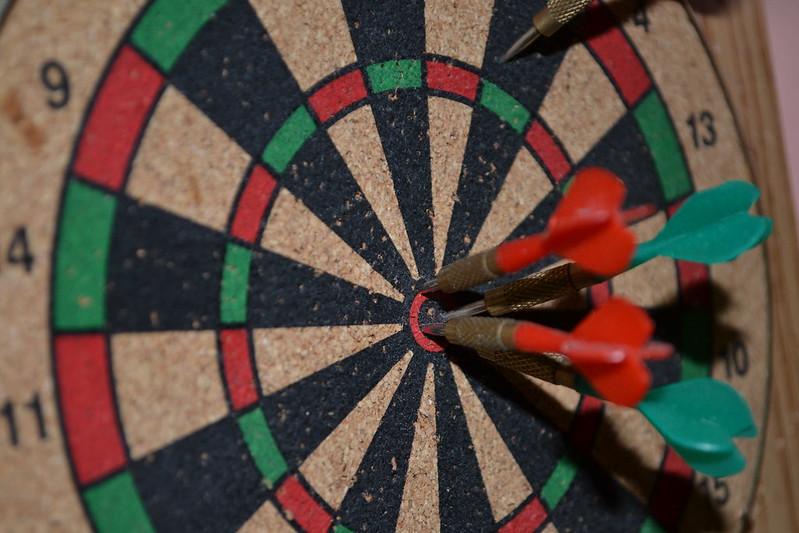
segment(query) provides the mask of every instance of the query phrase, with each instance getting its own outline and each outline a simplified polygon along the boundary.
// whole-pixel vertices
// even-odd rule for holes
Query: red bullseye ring
[[[431,352],[443,352],[444,348],[439,344],[424,334],[419,325],[419,316],[422,306],[429,299],[422,293],[418,293],[412,302],[409,314],[409,322],[412,334],[417,344],[424,349]]]

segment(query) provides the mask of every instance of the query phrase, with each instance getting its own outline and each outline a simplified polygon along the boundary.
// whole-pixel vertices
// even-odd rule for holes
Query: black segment
[[[281,184],[303,201],[305,205],[355,251],[359,254],[378,272],[401,291],[410,288],[411,278],[405,264],[340,154],[326,132],[318,130],[298,152],[291,167],[286,171],[281,179]]]
[[[389,94],[377,94],[371,100],[371,105],[411,244],[420,276],[427,277],[434,273],[432,225],[432,202],[427,95],[420,91],[403,89]],[[425,52],[424,2],[420,0],[393,0],[376,3],[346,0],[342,2],[359,62],[366,65],[392,59],[418,58]]]
[[[354,531],[391,531],[395,529],[407,475],[408,464],[414,437],[414,425],[420,404],[424,384],[427,362],[425,357],[414,357],[402,380],[370,445],[358,470],[355,484],[349,490],[341,506],[341,522]]]
[[[201,29],[181,56],[169,80],[221,128],[254,157],[259,157],[266,144],[292,111],[302,103],[302,93],[250,4],[244,0],[231,0]]]
[[[231,416],[213,424],[131,464],[130,469],[139,492],[155,528],[159,531],[180,531],[217,532],[236,531],[268,498],[268,490],[259,471],[251,459],[236,422]]]
[[[582,462],[569,489],[554,510],[550,512],[549,518],[559,531],[582,532],[623,532],[638,531],[648,515],[646,508],[630,493],[597,466]]]
[[[378,95],[372,98],[372,108],[393,180],[396,193],[420,276],[424,278],[434,275],[435,268],[433,250],[432,211],[432,185],[429,135],[428,99],[426,94],[415,90],[403,90],[391,95]]]
[[[444,263],[446,264],[468,254],[491,208],[493,201],[499,192],[512,165],[523,143],[523,137],[492,113],[478,106],[473,112],[470,133],[463,160],[457,195],[448,232]]]
[[[651,153],[632,112],[627,112],[604,136],[590,151],[582,161],[577,164],[578,169],[590,166],[597,166],[605,168],[619,176],[627,186],[628,194],[624,204],[626,208],[647,204],[653,204],[660,209],[666,206],[661,186]]]
[[[264,412],[279,448],[291,468],[298,466],[341,422],[364,396],[380,381],[391,368],[410,348],[404,335],[394,335],[336,364],[330,366],[277,393],[265,398],[262,402]]]
[[[107,304],[109,326],[112,331],[137,331],[205,329],[217,327],[219,320],[219,295],[226,240],[222,234],[157,208],[138,203],[128,198],[120,197],[113,233],[108,267]]]
[[[494,529],[494,520],[484,487],[479,467],[451,369],[445,360],[436,365],[436,425],[439,438],[438,449],[439,504],[442,531],[460,533],[467,531],[486,531]]]
[[[404,304],[379,294],[370,292],[365,288],[353,285],[342,279],[323,273],[274,253],[264,251],[253,253],[250,271],[248,302],[248,324],[252,327],[278,327],[344,325],[397,323],[400,319]]]
[[[454,206],[445,256],[445,264],[467,254],[476,235],[490,209],[491,203],[500,189],[523,141],[523,136],[498,119],[493,113],[478,107],[473,116],[458,191],[458,201]],[[510,94],[535,115],[568,48],[569,36],[562,32],[546,42],[537,43],[537,52],[523,56],[509,63],[499,63],[499,59],[518,36],[528,28],[534,14],[544,7],[544,1],[498,0],[494,7],[481,75]]]
[[[550,475],[554,466],[568,448],[563,435],[547,422],[547,414],[539,414],[519,392],[498,374],[496,370],[475,356],[459,358],[459,363],[478,397],[527,479],[533,487],[541,487]]]
[[[512,95],[533,113],[536,113],[544,97],[549,90],[552,79],[574,39],[567,31],[559,32],[551,37],[537,41],[535,47],[511,62],[501,63],[499,59],[518,37],[529,28],[534,15],[546,6],[544,0],[495,0],[481,75]]]
[[[358,60],[362,65],[392,59],[419,58],[425,49],[424,4],[423,0],[386,0],[379,2],[373,2],[354,0],[341,0],[347,20]]]

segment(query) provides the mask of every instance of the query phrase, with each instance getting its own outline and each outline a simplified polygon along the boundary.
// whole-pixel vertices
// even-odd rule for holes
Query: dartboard
[[[595,2],[585,15],[514,62],[497,60],[544,4],[539,0],[291,0],[226,0],[50,3],[22,0],[10,10],[2,29],[3,188],[2,237],[9,254],[2,282],[33,287],[44,303],[0,302],[5,327],[18,333],[2,366],[11,373],[34,349],[50,355],[41,392],[15,411],[3,408],[16,440],[48,439],[41,447],[15,459],[29,463],[36,498],[49,501],[50,525],[111,531],[606,531],[740,528],[757,480],[769,374],[769,298],[764,255],[757,249],[730,263],[711,267],[662,257],[533,314],[536,321],[569,329],[612,295],[623,296],[646,309],[657,325],[656,338],[675,344],[676,357],[652,365],[655,385],[709,375],[732,384],[751,405],[761,436],[739,444],[749,466],[737,476],[716,480],[693,472],[638,412],[508,372],[437,343],[419,330],[448,304],[418,293],[418,283],[455,259],[543,229],[575,171],[592,165],[608,168],[624,181],[638,239],[652,238],[690,193],[733,179],[752,180],[729,104],[691,16],[679,2]],[[52,413],[41,407],[47,393],[55,398]]]

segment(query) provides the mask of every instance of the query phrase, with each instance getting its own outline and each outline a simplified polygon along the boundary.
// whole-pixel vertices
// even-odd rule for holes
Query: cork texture
[[[633,189],[629,201],[675,205],[681,195],[663,199],[651,151],[639,131],[629,134],[638,102],[628,106],[596,50],[555,38],[513,64],[497,65],[496,59],[533,17],[531,3],[485,0],[397,2],[389,10],[369,2],[229,0],[187,32],[171,64],[129,37],[146,2],[16,0],[0,28],[0,296],[0,407],[14,405],[18,443],[12,445],[4,413],[0,423],[0,531],[105,531],[120,513],[98,514],[108,502],[133,502],[128,510],[155,530],[291,531],[298,529],[437,531],[446,527],[477,531],[511,523],[541,491],[556,462],[531,467],[526,430],[569,451],[581,396],[571,389],[477,360],[451,365],[452,348],[435,351],[416,336],[450,301],[426,300],[413,312],[416,279],[427,279],[461,252],[486,250],[538,222],[530,214],[584,164],[610,165]],[[569,329],[609,290],[665,315],[710,308],[713,331],[706,363],[710,375],[733,384],[749,402],[759,425],[765,419],[770,350],[768,268],[759,249],[727,265],[711,266],[708,292],[681,293],[678,264],[659,258],[561,306],[557,301],[535,316]],[[628,1],[608,2],[658,91],[693,187],[701,190],[729,179],[753,180],[730,108],[697,33],[679,2],[648,3],[649,28],[636,24]],[[74,159],[99,89],[122,42],[164,81],[131,145],[118,190],[75,169]],[[96,336],[106,343],[112,427],[120,436],[120,462],[93,480],[82,479],[80,459],[64,433],[75,425],[68,417],[52,341],[62,336]],[[91,329],[53,330],[55,260],[62,256],[64,184],[78,184],[115,204],[105,250],[91,250],[103,274],[101,314]],[[638,412],[605,405],[584,461],[603,471],[647,514],[661,477],[664,443]],[[680,528],[738,529],[759,472],[752,467],[728,480],[729,501],[710,507],[698,474]],[[594,515],[598,492],[578,469],[577,482],[537,528],[548,533],[567,531]],[[325,123],[308,98],[318,87],[359,68],[368,94]],[[428,90],[429,59],[454,64],[477,78],[473,96]],[[238,247],[246,275],[224,284],[240,307],[232,320],[220,308],[227,245]],[[60,95],[43,84],[42,67],[54,60],[69,78],[69,100],[62,108],[47,103]],[[30,271],[5,260],[14,233],[24,226],[34,259]],[[664,209],[634,226],[638,239],[651,238],[666,221]],[[277,193],[249,180],[256,163],[274,175]],[[737,442],[750,465],[758,465],[761,438]],[[228,234],[237,216],[255,229],[252,242]],[[308,289],[324,308],[324,321],[302,311]],[[307,124],[275,134],[295,110],[307,110]],[[535,120],[553,144],[534,146],[528,131]],[[739,357],[746,348],[746,373],[729,366],[728,353]],[[355,302],[374,310],[375,323],[361,321]],[[678,379],[681,362],[674,360],[660,376]],[[331,283],[357,293],[351,301],[328,288]],[[275,496],[298,478],[292,501]],[[219,341],[222,330],[241,341],[231,348]],[[159,31],[182,27],[183,21],[162,19]],[[663,334],[680,336],[679,323],[669,322]],[[277,137],[280,159],[263,148]],[[30,402],[41,401],[42,431]],[[692,130],[691,121],[701,126],[712,115],[712,130]],[[99,225],[86,223],[79,230],[97,236]],[[127,487],[133,492],[114,496],[108,487]],[[89,462],[107,453],[99,444]],[[162,35],[154,49],[172,46]],[[560,164],[564,182],[551,178]]]

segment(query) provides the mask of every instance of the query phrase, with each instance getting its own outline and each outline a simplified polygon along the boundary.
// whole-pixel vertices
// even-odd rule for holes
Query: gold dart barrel
[[[513,320],[478,317],[470,317],[466,318],[459,318],[448,321],[443,327],[443,334],[450,343],[456,344],[479,350],[495,352],[509,351],[513,349],[514,343],[513,335],[517,322]]]
[[[531,276],[487,291],[484,298],[485,306],[488,313],[493,316],[499,316],[514,312],[528,311],[541,304],[562,297],[576,294],[582,289],[599,282],[604,279],[584,270],[574,263],[567,263],[562,265],[538,272]]]
[[[496,250],[492,249],[460,259],[442,268],[436,276],[436,288],[444,292],[451,293],[468,289],[494,279],[502,274],[495,262]]]
[[[534,16],[533,23],[543,36],[550,36],[571,20],[589,5],[591,0],[549,0],[546,7]]]
[[[478,355],[482,358],[492,362],[497,365],[553,384],[574,388],[576,375],[572,369],[558,362],[545,354],[531,354],[512,351],[492,352],[484,350],[477,350]]]

